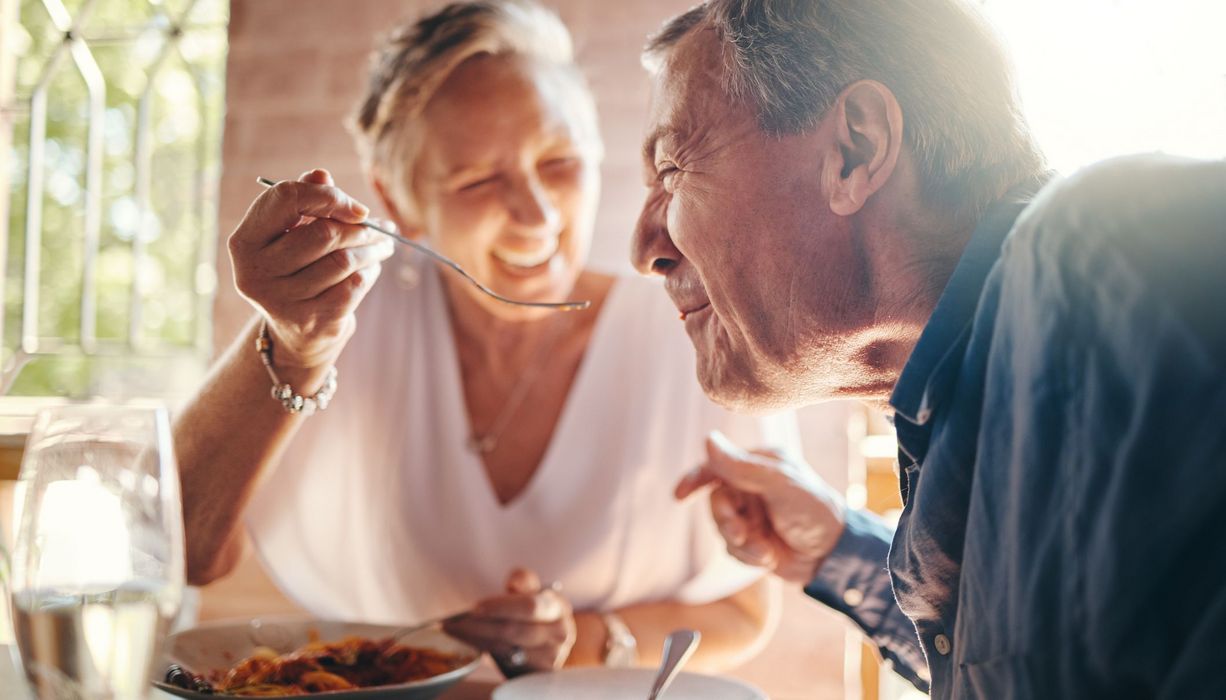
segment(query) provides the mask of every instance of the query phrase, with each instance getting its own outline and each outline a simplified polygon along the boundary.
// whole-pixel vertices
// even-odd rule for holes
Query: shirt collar
[[[945,393],[941,387],[948,387],[951,363],[966,345],[970,328],[987,276],[999,257],[1003,243],[1017,218],[1041,187],[1053,177],[1050,172],[1012,187],[1004,197],[989,207],[977,225],[916,346],[907,361],[891,395],[890,404],[899,416],[916,425],[926,425]]]

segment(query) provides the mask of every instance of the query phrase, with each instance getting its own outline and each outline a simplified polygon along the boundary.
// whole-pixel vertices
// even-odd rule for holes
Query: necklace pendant
[[[473,452],[477,454],[487,454],[493,451],[497,446],[497,440],[495,436],[491,435],[472,435],[467,442],[468,448]]]

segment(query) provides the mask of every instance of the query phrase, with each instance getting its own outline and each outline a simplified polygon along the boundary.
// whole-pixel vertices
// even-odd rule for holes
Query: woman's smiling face
[[[482,54],[466,60],[451,73],[424,110],[412,178],[420,233],[440,252],[450,257],[485,284],[504,296],[533,301],[562,301],[568,297],[586,261],[599,193],[599,143],[592,115],[577,105],[575,90],[585,90],[569,69],[550,66],[520,56]],[[498,303],[465,284],[462,288],[491,312],[503,318],[531,318],[542,312]]]

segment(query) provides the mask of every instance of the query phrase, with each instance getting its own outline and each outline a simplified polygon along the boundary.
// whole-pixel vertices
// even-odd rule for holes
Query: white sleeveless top
[[[559,581],[577,610],[610,610],[636,603],[671,599],[694,604],[714,601],[742,589],[762,574],[730,558],[713,524],[705,497],[677,504],[671,493],[680,475],[703,461],[705,433],[717,428],[743,446],[771,445],[795,451],[799,443],[793,417],[752,418],[733,415],[710,403],[695,380],[694,352],[661,286],[641,278],[618,279],[610,291],[543,460],[525,489],[506,506],[498,502],[479,457],[466,447],[469,430],[457,356],[439,274],[433,266],[414,261],[421,282],[409,290],[396,279],[393,262],[358,312],[359,328],[338,364],[340,387],[330,408],[307,419],[275,470],[259,488],[246,517],[258,553],[282,590],[314,614],[336,618],[402,623],[455,612],[484,597],[501,593],[508,573],[515,566],[531,567],[546,581]]]

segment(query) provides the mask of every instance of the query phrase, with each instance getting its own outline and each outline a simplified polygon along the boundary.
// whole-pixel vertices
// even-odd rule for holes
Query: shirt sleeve
[[[879,519],[865,512],[848,510],[843,534],[836,546],[805,590],[810,597],[845,615],[861,629],[878,648],[882,657],[895,671],[923,692],[929,691],[928,667],[914,625],[897,605],[886,563],[892,535],[891,529]]]

